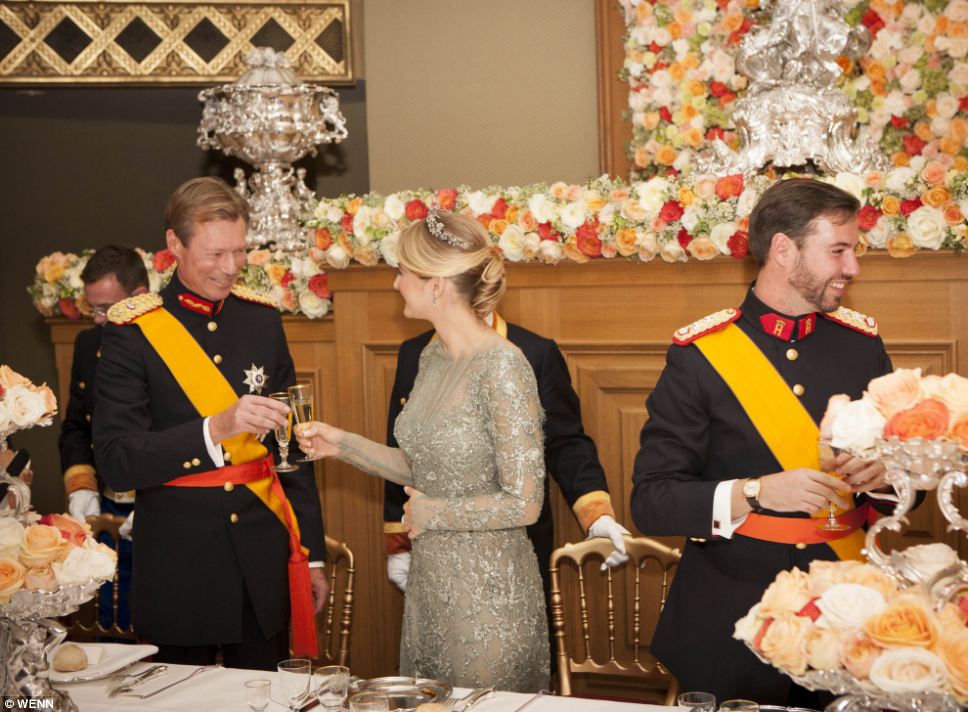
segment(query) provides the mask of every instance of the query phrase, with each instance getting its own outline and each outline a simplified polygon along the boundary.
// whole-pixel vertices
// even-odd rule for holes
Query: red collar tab
[[[799,318],[791,318],[770,313],[760,316],[761,325],[765,333],[784,341],[792,341],[801,340],[812,334],[815,329],[817,318],[816,314],[809,314]]]
[[[218,313],[222,306],[222,301],[215,303],[201,298],[189,293],[179,293],[178,300],[181,306],[206,316],[211,316]]]

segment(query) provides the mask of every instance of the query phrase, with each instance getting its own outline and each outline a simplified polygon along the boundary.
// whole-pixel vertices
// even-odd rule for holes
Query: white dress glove
[[[595,538],[607,538],[611,540],[615,550],[608,556],[601,567],[602,572],[609,567],[615,567],[626,563],[629,558],[626,552],[626,548],[623,536],[630,535],[629,531],[621,525],[610,515],[602,515],[592,523],[588,530],[588,539]]]
[[[68,514],[75,519],[83,523],[88,516],[97,516],[101,514],[101,510],[98,492],[87,489],[79,489],[68,494]]]
[[[390,580],[401,592],[405,592],[411,564],[411,552],[401,552],[388,555],[387,560],[387,573]]]
[[[130,541],[132,540],[134,516],[134,512],[132,510],[127,517],[124,522],[119,528],[119,533],[123,539]]]

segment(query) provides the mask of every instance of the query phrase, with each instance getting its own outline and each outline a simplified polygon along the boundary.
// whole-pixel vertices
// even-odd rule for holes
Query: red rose
[[[688,246],[693,238],[684,227],[679,230],[677,235],[677,239],[679,243],[685,250]]]
[[[876,38],[877,33],[886,25],[879,15],[872,9],[868,9],[868,11],[862,16],[861,21],[868,29],[873,37]]]
[[[328,229],[324,228],[318,228],[315,232],[315,241],[316,247],[323,250],[327,250],[333,244],[332,236]]]
[[[816,603],[820,596],[813,598],[797,612],[797,616],[810,618],[815,623],[822,613]]]
[[[959,105],[959,111],[968,111],[968,95],[960,98]]]
[[[6,390],[5,389],[1,384],[0,387],[0,398],[3,398],[5,394]]]
[[[295,279],[295,275],[290,271],[292,270],[287,270],[283,276],[280,282],[281,286],[285,288]]]
[[[650,42],[649,49],[654,54],[658,55],[663,51],[663,47],[654,42]]]
[[[736,99],[736,94],[729,92],[718,99],[721,107],[725,107]]]
[[[667,223],[671,223],[677,220],[683,215],[684,211],[683,207],[678,201],[670,200],[663,205],[659,213],[659,218]]]
[[[716,181],[715,190],[717,196],[720,200],[725,201],[731,198],[740,196],[744,189],[744,180],[742,174],[736,174],[723,177]]]
[[[537,231],[541,240],[549,240],[558,241],[560,238],[560,234],[556,231],[554,229],[550,223],[546,222],[538,225]]]
[[[911,156],[919,155],[922,151],[926,144],[924,141],[914,134],[908,134],[903,139],[904,152]]]
[[[661,119],[666,122],[672,122],[672,115],[670,111],[667,106],[662,106],[659,110],[659,114]]]
[[[594,225],[586,222],[576,230],[576,237],[578,250],[583,254],[589,257],[601,257],[601,243]]]
[[[727,246],[730,251],[731,256],[736,259],[741,259],[745,258],[749,251],[749,247],[748,234],[744,231],[737,231],[727,240]]]
[[[859,210],[857,214],[858,224],[859,229],[863,231],[868,231],[873,229],[882,213],[880,209],[875,206],[868,204]]]
[[[922,202],[920,198],[916,198],[908,200],[902,200],[900,204],[900,212],[906,217],[922,206]]]
[[[679,171],[670,166],[665,169],[665,175],[673,178],[679,176]]]
[[[313,293],[322,298],[326,299],[330,299],[332,295],[328,285],[328,275],[323,273],[319,273],[310,278],[308,282],[308,287]]]
[[[705,137],[708,141],[712,141],[718,139],[724,140],[725,132],[721,127],[715,127],[708,130]]]
[[[448,210],[453,210],[456,206],[458,194],[457,190],[448,188],[437,190],[435,197],[437,204],[441,209]]]
[[[907,129],[910,123],[909,120],[902,116],[891,116],[890,122],[893,127],[897,129]]]
[[[709,83],[709,92],[711,96],[718,98],[730,92],[726,84],[714,80]]]
[[[503,220],[506,216],[509,207],[507,202],[503,197],[497,199],[491,209],[491,213],[497,220]]]
[[[340,221],[341,226],[346,234],[353,234],[353,214],[345,213]]]
[[[154,253],[152,260],[152,265],[156,272],[163,273],[175,262],[175,258],[169,249],[165,248]]]
[[[427,206],[422,200],[415,199],[408,202],[405,207],[405,214],[408,220],[413,221],[422,220],[427,216],[428,210]]]
[[[80,318],[81,314],[79,309],[74,300],[65,297],[60,299],[58,302],[59,309],[64,316],[72,320],[76,320]]]

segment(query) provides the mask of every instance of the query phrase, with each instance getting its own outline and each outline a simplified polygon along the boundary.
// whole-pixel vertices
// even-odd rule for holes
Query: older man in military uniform
[[[843,482],[819,470],[818,425],[831,395],[843,393],[858,399],[870,380],[892,369],[873,319],[839,306],[846,287],[860,270],[854,252],[858,239],[856,198],[828,184],[808,179],[782,180],[765,192],[750,216],[750,247],[761,268],[740,309],[726,309],[676,332],[667,356],[667,365],[647,403],[649,418],[641,433],[641,448],[635,462],[631,513],[644,534],[689,536],[651,648],[686,689],[709,691],[719,698],[741,697],[778,705],[804,701],[789,679],[760,661],[732,636],[735,622],[747,613],[779,572],[796,566],[806,570],[813,559],[859,558],[872,492],[883,488],[883,467],[843,454],[835,464]],[[826,531],[819,528],[829,503],[839,506],[845,531]]]
[[[275,441],[259,439],[288,421],[288,407],[265,396],[295,384],[295,374],[278,311],[271,300],[235,283],[246,261],[247,206],[238,194],[217,178],[198,178],[179,186],[166,207],[166,241],[177,262],[177,270],[161,294],[133,297],[112,306],[103,339],[94,422],[96,457],[103,477],[114,490],[137,489],[133,593],[134,628],[144,639],[159,646],[158,660],[191,664],[214,663],[219,646],[227,666],[270,670],[289,653],[289,619],[292,614],[294,653],[309,656],[317,654],[313,611],[320,611],[329,589],[322,566],[325,553],[320,501],[311,467],[276,475],[271,466]]]
[[[128,517],[134,509],[134,492],[115,492],[97,475],[92,442],[92,424],[97,366],[100,358],[102,334],[108,308],[122,299],[148,292],[148,275],[142,257],[132,248],[107,246],[98,250],[89,258],[80,275],[86,300],[91,308],[95,327],[79,332],[75,339],[71,373],[70,394],[58,442],[69,513],[80,521],[103,512]],[[118,544],[118,624],[125,628],[130,624],[129,596],[131,569],[131,541],[124,540]],[[99,602],[99,620],[106,628],[113,623],[113,586],[109,583],[104,586]],[[105,534],[105,541],[110,542],[111,537]]]

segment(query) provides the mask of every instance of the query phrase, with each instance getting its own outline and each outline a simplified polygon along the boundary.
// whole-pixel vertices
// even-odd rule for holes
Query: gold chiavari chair
[[[612,552],[611,540],[600,538],[565,545],[552,553],[550,566],[552,623],[555,637],[558,668],[558,693],[564,696],[574,695],[573,675],[636,678],[651,688],[665,689],[664,704],[674,704],[678,690],[678,681],[647,651],[655,621],[665,602],[672,575],[681,555],[679,551],[646,537],[635,538],[627,536],[625,540],[630,561],[622,567],[599,572],[600,563]],[[655,605],[655,612],[646,611],[648,635],[643,634],[643,606]],[[575,584],[562,588],[563,569],[567,570]],[[598,663],[593,657],[594,651],[605,652],[607,659]]]
[[[352,619],[355,600],[354,595],[355,561],[353,553],[346,544],[326,536],[326,549],[327,555],[326,570],[330,585],[330,593],[322,614],[317,621],[317,633],[319,645],[319,653],[316,661],[320,663],[349,666]]]

